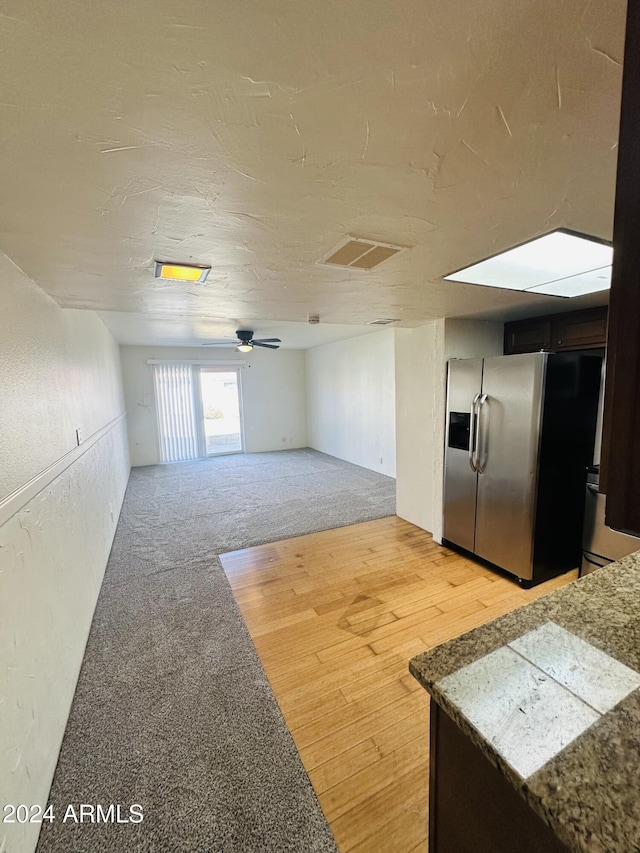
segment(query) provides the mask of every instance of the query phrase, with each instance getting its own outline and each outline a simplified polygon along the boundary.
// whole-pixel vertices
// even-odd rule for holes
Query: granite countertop
[[[592,853],[631,853],[640,849],[640,551],[472,631],[411,659],[409,670],[434,699],[504,775],[570,850]]]

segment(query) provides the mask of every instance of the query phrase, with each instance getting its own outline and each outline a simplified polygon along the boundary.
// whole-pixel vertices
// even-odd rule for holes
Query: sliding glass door
[[[224,371],[200,366],[200,393],[202,409],[204,451],[203,455],[210,456],[243,451],[243,436],[241,400],[239,382],[239,370]]]
[[[155,396],[161,458],[163,462],[187,461],[216,455],[243,452],[244,448],[241,394],[239,369],[216,368],[190,363],[160,363],[154,363]]]

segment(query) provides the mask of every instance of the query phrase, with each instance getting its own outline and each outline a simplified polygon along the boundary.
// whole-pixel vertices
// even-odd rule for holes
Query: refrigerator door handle
[[[484,465],[480,462],[481,442],[482,431],[481,429],[482,423],[481,414],[485,403],[488,398],[488,393],[484,393],[478,396],[477,407],[478,414],[477,417],[476,443],[475,464],[475,469],[480,474],[484,474],[485,470]]]
[[[471,404],[470,415],[469,455],[469,464],[473,472],[477,474],[476,459],[475,461],[476,438],[476,406],[481,396],[478,392],[474,397]]]

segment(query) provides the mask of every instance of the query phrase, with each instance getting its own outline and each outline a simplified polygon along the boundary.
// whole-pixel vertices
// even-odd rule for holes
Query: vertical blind
[[[161,455],[163,462],[169,462],[198,459],[199,455],[196,409],[195,367],[191,364],[153,364]]]

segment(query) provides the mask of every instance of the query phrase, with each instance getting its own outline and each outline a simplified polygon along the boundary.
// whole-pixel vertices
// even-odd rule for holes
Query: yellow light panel
[[[165,263],[161,262],[156,262],[156,270],[155,274],[157,278],[179,281],[204,282],[211,268],[211,267]]]

